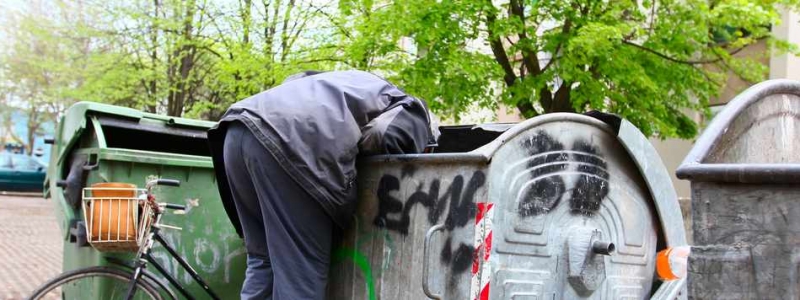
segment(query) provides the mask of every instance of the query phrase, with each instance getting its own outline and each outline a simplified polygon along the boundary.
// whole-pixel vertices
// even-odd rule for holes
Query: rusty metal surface
[[[428,299],[422,285],[427,285],[428,294],[446,299],[472,299],[487,287],[487,299],[646,299],[655,293],[661,299],[685,298],[684,281],[661,284],[657,291],[652,290],[655,256],[658,246],[686,244],[681,230],[683,222],[672,186],[656,184],[669,181],[666,171],[652,148],[643,147],[641,139],[622,128],[619,138],[606,124],[589,117],[571,114],[552,114],[528,120],[513,127],[491,143],[471,152],[424,155],[382,156],[369,159],[359,166],[360,203],[353,225],[345,233],[344,242],[334,251],[328,299]],[[426,256],[426,233],[430,238]],[[676,226],[660,228],[675,221]]]

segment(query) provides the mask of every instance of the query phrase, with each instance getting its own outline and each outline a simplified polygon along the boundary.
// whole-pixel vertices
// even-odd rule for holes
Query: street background
[[[51,201],[42,198],[39,194],[6,194],[0,193],[0,299],[4,300],[19,299],[25,299],[38,285],[60,273],[62,262],[62,242]]]

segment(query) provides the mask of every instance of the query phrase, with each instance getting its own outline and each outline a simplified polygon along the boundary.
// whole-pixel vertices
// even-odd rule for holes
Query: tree
[[[0,81],[0,151],[3,151],[10,137],[10,131],[12,127],[11,120],[11,114],[13,110],[7,103],[8,97],[8,91],[6,86]]]
[[[214,43],[212,39],[202,35],[203,31],[209,24],[206,12],[206,1],[188,0],[140,0],[136,1],[98,1],[92,5],[102,8],[102,12],[91,27],[98,42],[91,55],[93,66],[99,72],[93,72],[86,85],[74,90],[85,99],[132,107],[155,113],[163,113],[173,116],[181,116],[202,93],[198,79],[210,72],[208,65],[213,65],[214,61],[207,59],[209,45]]]
[[[213,47],[215,57],[217,64],[210,76],[206,76],[203,81],[209,92],[208,96],[198,101],[189,112],[189,116],[198,116],[209,119],[215,119],[221,116],[230,104],[277,85],[286,77],[297,72],[310,69],[332,69],[336,60],[316,38],[322,27],[321,11],[326,8],[312,5],[313,1],[263,1],[241,0],[231,6],[220,5],[211,13],[217,16],[210,25],[211,34],[218,41]]]
[[[7,133],[14,141],[23,145],[28,154],[32,154],[34,141],[45,123],[55,123],[58,117],[73,100],[69,97],[68,88],[80,86],[82,78],[81,70],[86,58],[87,40],[66,34],[56,26],[60,23],[81,24],[80,14],[66,14],[66,10],[53,10],[54,6],[61,3],[44,3],[40,1],[31,1],[26,8],[9,14],[3,27],[8,38],[13,42],[7,44],[0,57],[0,66],[2,70],[0,79],[4,96],[6,111],[3,124]],[[27,132],[26,136],[20,137],[13,131],[12,116],[14,110],[18,110],[25,116]]]
[[[766,67],[749,58],[736,58],[733,54],[761,40],[766,40],[773,50],[797,52],[795,46],[771,37],[770,25],[779,22],[779,6],[798,8],[798,1],[651,0],[639,1],[603,1],[581,0],[556,1],[510,0],[500,3],[489,0],[400,0],[385,2],[366,0],[344,0],[340,2],[340,16],[330,16],[337,29],[342,57],[360,68],[384,72],[412,93],[427,99],[435,110],[456,117],[474,102],[488,108],[500,103],[516,108],[525,117],[554,112],[580,112],[590,110],[602,110],[618,114],[634,123],[648,136],[691,138],[697,133],[697,125],[685,111],[707,111],[708,100],[720,91],[728,73],[750,81],[758,81],[764,77]]]
[[[333,69],[336,58],[331,47],[321,47],[318,41],[325,29],[320,13],[325,7],[313,6],[313,0],[237,1],[179,0],[142,0],[124,1],[78,0],[33,0],[8,9],[0,38],[7,37],[7,47],[0,50],[0,83],[7,83],[16,105],[35,117],[28,120],[53,120],[75,101],[88,100],[135,108],[154,113],[209,119],[217,119],[231,103],[277,85],[288,75],[306,69]]]
[[[93,4],[104,10],[93,29],[100,42],[91,56],[95,70],[83,86],[73,91],[86,99],[133,107],[156,113],[210,119],[217,119],[230,104],[274,86],[291,73],[307,68],[330,68],[328,59],[307,59],[311,56],[319,58],[319,52],[310,32],[318,25],[317,8],[311,6],[310,2],[294,0],[276,1],[257,1],[247,0],[220,2],[201,0],[139,0],[135,1],[99,1]]]

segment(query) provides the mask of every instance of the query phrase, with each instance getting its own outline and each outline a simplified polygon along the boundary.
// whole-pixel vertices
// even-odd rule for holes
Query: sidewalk
[[[31,196],[21,195],[6,195],[0,194],[0,300],[23,299],[28,296],[31,291],[47,280],[54,277],[61,272],[62,255],[62,243],[60,234],[53,210],[52,202],[43,199],[38,195]]]

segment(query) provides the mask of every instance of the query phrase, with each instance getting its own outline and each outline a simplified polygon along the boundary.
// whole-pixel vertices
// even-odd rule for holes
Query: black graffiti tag
[[[602,159],[598,157],[598,153],[594,147],[584,141],[579,141],[574,145],[573,149],[578,152],[586,153],[586,155],[573,155],[574,160],[583,163],[577,166],[580,174],[570,199],[570,208],[573,213],[591,214],[599,210],[601,202],[609,193],[609,187],[608,183],[609,175],[606,170],[607,166],[606,162]]]
[[[564,145],[548,134],[543,131],[538,131],[529,139],[522,141],[521,146],[532,159],[527,164],[532,184],[527,187],[518,205],[518,215],[525,217],[545,214],[557,207],[567,190],[565,184],[564,176],[577,176],[576,183],[569,198],[570,212],[590,215],[599,210],[601,202],[609,193],[607,165],[593,145],[581,140],[576,141],[570,151],[565,151]],[[558,174],[577,164],[577,175],[570,175]]]
[[[529,155],[533,157],[527,164],[528,169],[532,170],[530,176],[533,179],[548,174],[556,173],[566,169],[569,156],[564,150],[564,146],[546,133],[539,131],[529,139],[523,141],[521,146],[526,149]],[[565,184],[563,180],[560,176],[547,176],[536,181],[528,188],[518,206],[518,213],[522,216],[529,216],[545,214],[558,205],[565,191]]]
[[[410,212],[415,205],[420,205],[427,208],[427,220],[430,225],[438,224],[447,208],[447,213],[444,221],[445,229],[449,231],[466,226],[475,216],[475,196],[477,192],[486,182],[486,175],[481,171],[475,171],[472,176],[466,184],[463,175],[458,175],[452,179],[452,184],[442,193],[441,181],[437,178],[430,181],[427,191],[422,183],[404,202],[389,194],[400,189],[400,179],[392,175],[384,175],[381,179],[378,186],[377,195],[379,202],[378,214],[373,222],[376,226],[401,233],[407,235],[411,221]],[[453,249],[451,237],[447,237],[440,256],[442,263],[448,264],[455,273],[461,273],[470,268],[474,251],[473,246],[462,243]],[[396,218],[389,217],[398,214]]]

